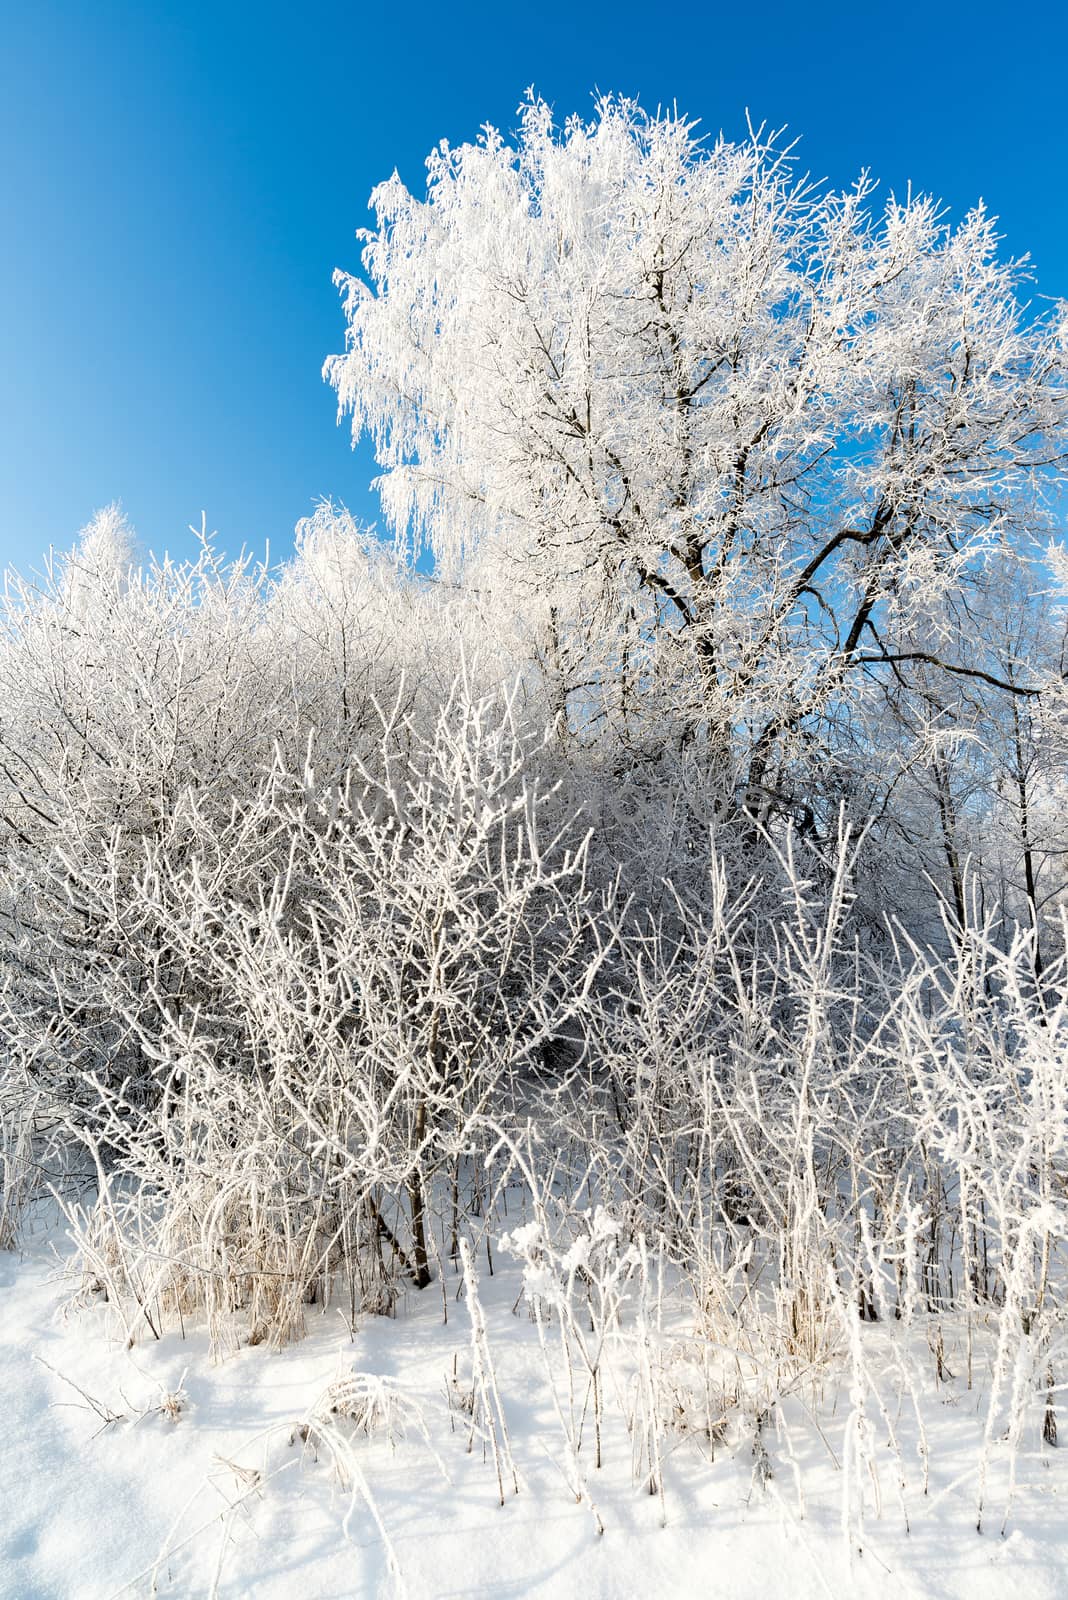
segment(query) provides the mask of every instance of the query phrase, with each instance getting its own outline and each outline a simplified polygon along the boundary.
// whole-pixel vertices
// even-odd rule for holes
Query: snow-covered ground
[[[488,1338],[521,1488],[500,1506],[494,1464],[476,1437],[473,1450],[462,1396],[471,1379],[471,1323],[456,1282],[402,1298],[393,1318],[365,1317],[352,1329],[341,1313],[309,1311],[307,1339],[281,1351],[246,1347],[214,1363],[203,1331],[146,1338],[128,1350],[116,1339],[104,1306],[64,1311],[73,1289],[57,1239],[37,1238],[22,1255],[0,1255],[0,1595],[20,1600],[127,1595],[305,1597],[407,1594],[413,1597],[626,1596],[942,1597],[1001,1600],[1010,1583],[1025,1600],[1054,1600],[1068,1593],[1068,1452],[1043,1447],[1033,1427],[1017,1455],[1017,1482],[1006,1533],[1000,1531],[1009,1489],[1007,1449],[994,1447],[983,1534],[976,1531],[977,1460],[984,1416],[982,1387],[967,1390],[960,1376],[923,1378],[929,1487],[923,1495],[921,1454],[909,1400],[888,1411],[901,1453],[886,1446],[884,1417],[869,1409],[875,1470],[851,1471],[848,1378],[827,1381],[818,1413],[787,1399],[760,1432],[767,1461],[753,1451],[754,1432],[737,1425],[719,1445],[682,1430],[666,1464],[664,1501],[635,1488],[623,1407],[608,1410],[602,1467],[583,1466],[605,1532],[571,1490],[537,1331],[522,1302],[519,1270],[508,1264],[480,1280]],[[321,1405],[326,1435],[340,1442],[340,1462],[314,1428],[315,1407],[332,1384],[354,1373],[369,1375],[356,1387],[378,1406],[368,1433]],[[358,1481],[340,1481],[347,1440]],[[895,1399],[889,1372],[882,1397]]]

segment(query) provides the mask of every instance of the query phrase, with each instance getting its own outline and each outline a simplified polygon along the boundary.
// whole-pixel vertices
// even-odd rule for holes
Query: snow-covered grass
[[[974,1526],[989,1379],[966,1380],[963,1330],[944,1324],[941,1381],[921,1326],[903,1347],[891,1325],[860,1327],[866,1393],[848,1363],[813,1376],[759,1415],[744,1403],[746,1383],[708,1385],[707,1353],[664,1298],[659,1329],[643,1328],[634,1302],[626,1304],[605,1352],[599,1467],[589,1432],[571,1462],[562,1446],[561,1410],[568,1419],[568,1374],[551,1317],[546,1341],[515,1259],[468,1261],[482,1309],[474,1342],[464,1272],[448,1267],[444,1285],[402,1295],[392,1317],[362,1316],[354,1328],[335,1309],[309,1315],[306,1338],[282,1351],[249,1345],[216,1362],[204,1331],[118,1340],[106,1306],[64,1312],[71,1288],[54,1233],[0,1259],[0,1395],[6,1442],[0,1457],[0,1594],[19,1600],[120,1595],[321,1596],[708,1595],[995,1597],[1010,1576],[1035,1600],[1061,1596],[1068,1553],[1068,1458],[1041,1442],[1041,1416],[1029,1411],[1020,1441],[993,1440],[986,1495],[993,1512],[982,1534]],[[654,1486],[638,1459],[644,1341],[664,1417]],[[505,1429],[517,1481],[500,1494],[493,1429]],[[499,1414],[484,1408],[476,1344],[491,1352]]]

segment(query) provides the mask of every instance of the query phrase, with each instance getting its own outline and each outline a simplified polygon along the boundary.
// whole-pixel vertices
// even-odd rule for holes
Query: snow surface
[[[304,1597],[392,1595],[447,1597],[580,1596],[585,1600],[624,1596],[835,1597],[935,1597],[1002,1600],[1009,1583],[1027,1600],[1062,1600],[1068,1592],[1068,1452],[1028,1446],[1016,1463],[1018,1484],[1006,1535],[999,1533],[1007,1489],[1007,1461],[994,1458],[986,1532],[975,1530],[976,1463],[983,1396],[960,1381],[929,1385],[929,1495],[910,1483],[903,1497],[912,1531],[906,1534],[892,1457],[881,1477],[881,1517],[868,1504],[862,1554],[843,1534],[843,1440],[849,1403],[845,1386],[829,1383],[819,1421],[788,1400],[763,1435],[773,1475],[764,1486],[743,1435],[729,1448],[681,1434],[666,1470],[666,1528],[659,1500],[633,1488],[629,1444],[622,1423],[606,1431],[604,1467],[587,1475],[607,1531],[599,1538],[588,1507],[575,1503],[560,1465],[559,1434],[534,1326],[519,1303],[521,1280],[514,1266],[481,1277],[481,1296],[522,1492],[498,1504],[496,1474],[448,1396],[451,1377],[470,1375],[470,1324],[452,1281],[446,1305],[440,1284],[401,1300],[395,1318],[364,1317],[353,1332],[338,1311],[309,1311],[307,1339],[279,1352],[249,1347],[213,1363],[204,1331],[151,1337],[127,1351],[114,1339],[105,1307],[66,1311],[73,1287],[60,1250],[41,1237],[22,1256],[0,1255],[0,1594],[13,1600],[95,1599],[114,1595]],[[411,1421],[403,1438],[357,1437],[354,1451],[401,1574],[392,1574],[383,1534],[365,1500],[339,1483],[331,1462],[300,1441],[299,1424],[331,1381],[354,1371],[376,1375],[394,1388],[410,1418],[422,1414],[428,1438]],[[920,1462],[904,1410],[896,1420],[904,1459]],[[175,1421],[160,1411],[163,1394],[185,1391]],[[105,1422],[73,1385],[121,1420]]]

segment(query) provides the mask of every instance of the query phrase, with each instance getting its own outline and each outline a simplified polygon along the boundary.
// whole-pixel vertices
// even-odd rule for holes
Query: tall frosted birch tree
[[[425,196],[412,195],[396,174],[372,194],[375,227],[363,233],[363,274],[338,273],[347,323],[346,349],[325,365],[354,434],[373,438],[385,515],[400,539],[431,546],[441,571],[520,598],[572,727],[587,733],[624,723],[635,703],[654,708],[665,735],[706,752],[732,808],[761,819],[810,806],[802,773],[823,762],[844,702],[911,675],[968,676],[959,641],[930,624],[989,557],[1043,520],[1041,480],[1061,461],[1066,408],[1062,309],[1036,310],[1023,299],[1027,264],[1004,259],[994,221],[980,205],[953,226],[935,200],[921,194],[878,201],[866,173],[844,193],[807,180],[779,136],[754,128],[740,142],[706,138],[677,113],[650,115],[628,99],[602,99],[592,119],[556,124],[546,103],[529,97],[512,138],[487,127],[476,142],[431,153]]]

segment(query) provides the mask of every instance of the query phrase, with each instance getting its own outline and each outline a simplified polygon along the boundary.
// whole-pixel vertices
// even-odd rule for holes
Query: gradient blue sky
[[[50,544],[67,547],[95,507],[120,497],[146,546],[185,554],[202,508],[231,552],[245,542],[284,555],[295,523],[321,495],[339,498],[368,521],[375,515],[369,454],[352,452],[319,369],[344,335],[331,269],[358,263],[353,231],[365,223],[368,191],[396,165],[409,185],[422,185],[424,155],[441,136],[459,143],[487,120],[510,129],[524,88],[531,83],[563,113],[588,109],[593,86],[637,95],[647,106],[674,100],[713,131],[741,132],[746,108],[801,135],[806,167],[843,184],[868,164],[888,187],[933,189],[958,213],[981,195],[1001,217],[1008,251],[1033,254],[1041,293],[1068,295],[1064,106],[1068,45],[1064,7],[1041,3],[1020,10],[981,4],[688,4],[413,5],[78,3],[0,0],[0,565],[32,566]]]

